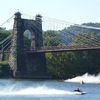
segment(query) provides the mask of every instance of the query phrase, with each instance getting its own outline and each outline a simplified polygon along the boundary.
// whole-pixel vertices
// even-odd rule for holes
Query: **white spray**
[[[78,76],[74,78],[65,80],[65,82],[78,82],[91,83],[98,83],[99,85],[100,81],[100,74],[96,75],[98,76],[93,75],[89,75],[88,73],[85,74],[81,76]]]

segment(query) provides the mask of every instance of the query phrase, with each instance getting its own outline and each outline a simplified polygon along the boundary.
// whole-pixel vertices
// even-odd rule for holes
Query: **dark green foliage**
[[[12,77],[12,71],[10,69],[10,65],[9,67],[8,61],[1,61],[0,64],[0,78],[7,78]]]
[[[100,71],[100,50],[94,50],[92,51],[80,51],[72,52],[48,53],[46,55],[47,63],[49,72],[53,77],[58,78],[69,78],[74,77],[80,75],[82,75],[88,72],[88,73],[93,74],[98,74]],[[100,35],[98,30],[91,29],[87,29],[74,26],[72,26],[57,32],[53,31],[45,32],[44,35],[45,40],[44,42],[46,46],[53,45],[53,43],[51,42],[53,38],[58,37],[60,38],[56,38],[54,43],[57,42],[58,44],[55,45],[59,45],[59,41],[58,43],[57,41],[59,40],[61,44],[69,45],[67,44],[72,43],[75,45],[82,45],[86,44],[90,46],[95,45],[96,45],[95,38],[99,43],[100,39]],[[100,24],[88,23],[83,25],[95,26],[100,27]],[[68,34],[72,34],[69,36],[73,36],[73,38],[71,37],[67,37],[70,35]]]
[[[30,49],[31,45],[31,40],[26,37],[24,37],[24,46],[26,49]]]
[[[12,75],[12,71],[11,73],[10,67],[8,63],[8,61],[0,61],[0,78],[6,77],[5,78],[13,76]],[[4,40],[4,39],[10,35],[12,30],[9,30],[9,31],[3,28],[0,28],[0,42]],[[3,60],[8,60],[8,54],[4,53]]]
[[[72,65],[75,63],[76,59],[74,53],[70,52],[63,52],[61,53],[50,53],[46,54],[47,60],[48,64],[47,62],[48,65],[49,73],[53,75],[54,77],[59,78],[65,78],[73,75],[73,70],[72,72],[73,69],[71,68],[75,67]]]
[[[5,38],[11,34],[11,30],[7,31],[6,29],[2,28],[0,28],[0,41],[4,40]]]
[[[46,31],[45,33],[44,31],[43,38],[44,42],[44,46],[56,46],[61,44],[61,40],[59,36],[59,33],[56,31]]]
[[[73,36],[72,43],[75,45],[85,45],[83,46],[87,45],[86,46],[98,45],[98,43],[100,41],[96,40],[98,39],[98,35],[97,37],[96,33],[94,33],[90,32],[92,33],[87,33],[79,34],[79,33]],[[97,43],[96,41],[97,41],[98,41]]]
[[[80,75],[81,75],[87,72],[91,74],[96,74],[100,73],[100,50],[95,50],[91,51],[82,51],[70,52],[66,52],[48,53],[46,55],[47,65],[49,74],[53,76],[53,78],[58,78],[62,79],[74,77]],[[89,29],[80,28],[75,26],[71,26],[66,29],[65,29],[58,31],[51,31],[51,30],[44,32],[43,36],[44,40],[44,45],[47,46],[52,46],[65,45],[63,44],[67,45],[73,42],[73,44],[77,44],[75,45],[82,44],[93,45],[94,41],[94,37],[95,39],[96,37],[97,41],[100,41],[100,34],[99,30]],[[0,62],[0,77],[7,77],[11,76],[11,73],[10,68],[7,62]],[[8,30],[7,32],[5,29],[0,29],[0,41],[2,40],[10,34]],[[83,25],[95,26],[100,27],[100,24],[98,23],[86,23]],[[27,47],[30,47],[30,39],[29,41],[26,37],[25,39],[25,45],[26,43]],[[89,39],[91,36],[92,40],[90,41],[88,41],[88,37]],[[69,35],[70,33],[72,37],[68,37]]]

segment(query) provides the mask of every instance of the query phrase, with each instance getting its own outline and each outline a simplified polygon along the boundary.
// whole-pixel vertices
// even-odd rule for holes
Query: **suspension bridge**
[[[14,18],[14,22],[12,32],[7,38],[0,42],[0,57],[2,60],[3,54],[4,53],[8,53],[9,55],[9,64],[13,72],[14,77],[21,77],[28,78],[26,77],[39,78],[48,78],[46,64],[45,53],[52,52],[60,52],[67,51],[65,52],[72,51],[76,51],[91,50],[95,50],[100,49],[100,41],[99,36],[98,36],[94,34],[83,34],[79,33],[78,35],[76,34],[67,33],[67,36],[63,36],[66,42],[64,45],[63,43],[60,45],[50,45],[48,46],[44,45],[43,35],[44,33],[45,32],[49,30],[49,31],[58,32],[60,37],[65,34],[66,34],[66,32],[61,31],[71,26],[76,26],[74,27],[89,29],[98,30],[99,33],[100,28],[98,27],[89,26],[85,25],[82,25],[71,23],[64,21],[47,18],[40,15],[36,15],[35,18],[36,19],[26,19],[21,17],[21,13],[19,12],[16,13],[6,21],[0,26],[1,27]],[[25,46],[25,36],[28,36],[30,39],[30,46],[26,47]],[[75,37],[77,37],[80,36],[78,39],[79,42],[78,43],[74,41],[73,41]]]

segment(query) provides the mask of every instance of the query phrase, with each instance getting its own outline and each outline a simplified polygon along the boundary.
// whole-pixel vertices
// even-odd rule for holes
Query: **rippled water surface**
[[[100,84],[98,83],[89,83],[81,84],[78,82],[67,82],[67,80],[62,82],[63,81],[53,80],[22,80],[6,79],[0,79],[0,100],[100,100]],[[84,95],[76,95],[75,92],[72,91],[75,89],[79,88],[83,91],[87,93]]]

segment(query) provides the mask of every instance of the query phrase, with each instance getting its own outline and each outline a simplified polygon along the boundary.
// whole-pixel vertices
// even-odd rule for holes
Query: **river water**
[[[26,80],[4,79],[0,79],[0,100],[100,100],[100,86],[99,81],[100,83],[100,77],[89,76],[85,75],[85,76],[76,77],[76,78],[68,80],[61,81],[55,80]],[[74,91],[73,93],[73,90],[76,89],[79,88],[87,94],[83,95],[76,95]],[[85,82],[85,84],[80,84],[80,82],[81,80]]]

